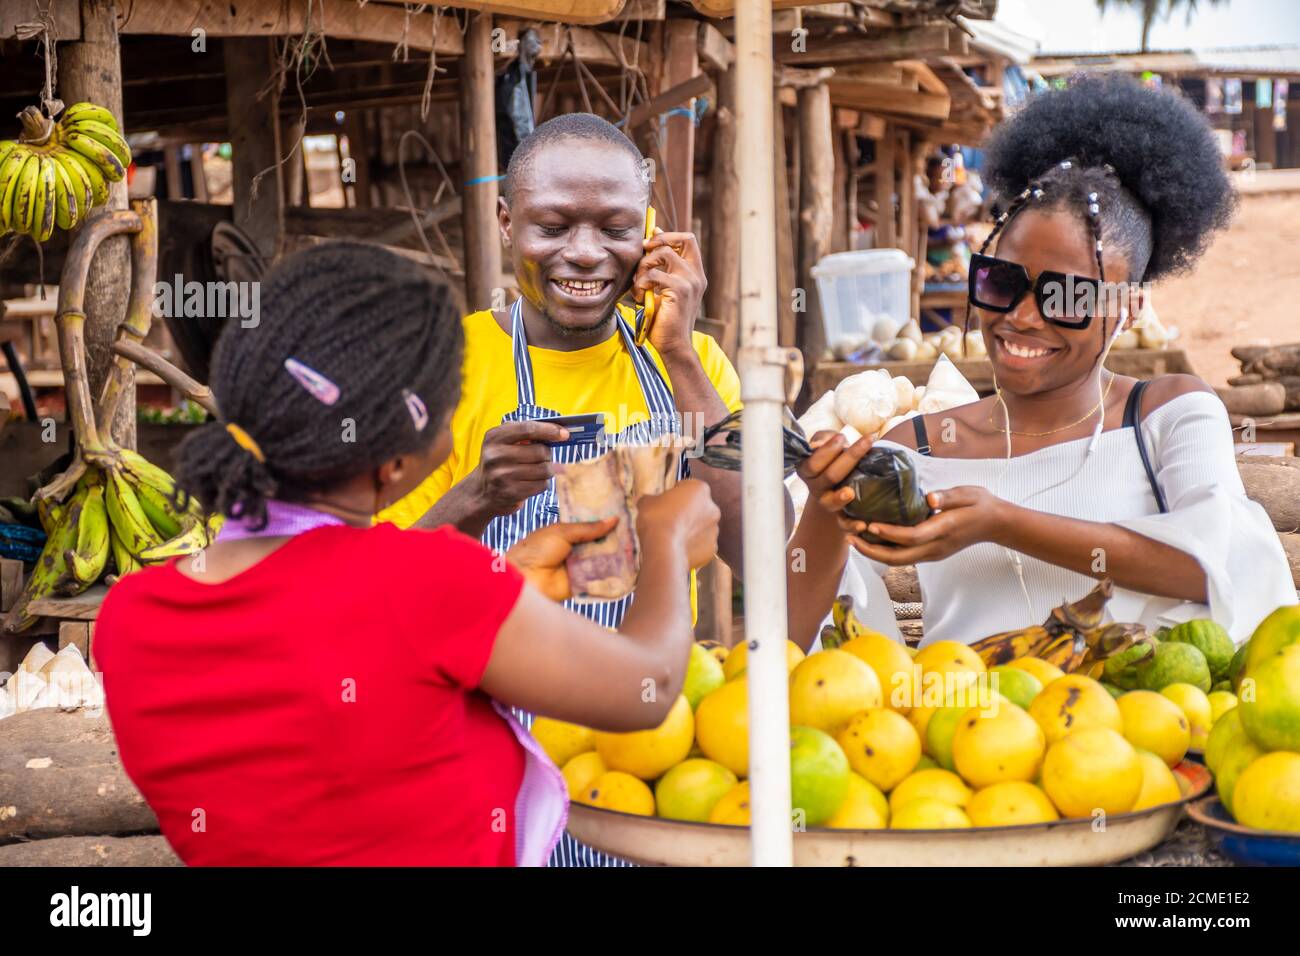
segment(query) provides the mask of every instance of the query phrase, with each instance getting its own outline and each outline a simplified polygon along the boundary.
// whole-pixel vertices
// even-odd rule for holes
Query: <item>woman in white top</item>
[[[806,574],[791,574],[790,637],[807,649],[836,594],[889,565],[916,565],[923,594],[925,643],[946,639],[965,642],[1046,620],[1051,608],[1082,597],[1103,577],[1116,584],[1108,618],[1149,626],[1207,616],[1221,623],[1240,643],[1273,608],[1297,602],[1285,556],[1263,508],[1246,498],[1235,464],[1231,427],[1224,406],[1204,383],[1191,375],[1165,375],[1144,383],[1112,373],[1101,364],[1111,344],[1141,310],[1147,291],[1135,286],[1189,268],[1232,214],[1234,198],[1206,122],[1183,98],[1118,77],[1088,80],[1039,96],[993,135],[987,159],[988,180],[1010,202],[971,268],[970,296],[988,348],[998,393],[974,403],[900,423],[878,443],[909,455],[935,514],[913,527],[854,522],[838,511],[852,493],[835,487],[872,445],[867,438],[846,449],[841,435],[825,440],[800,472],[810,487],[809,501],[790,547],[805,561]],[[879,577],[866,583],[871,621],[896,632]],[[858,535],[864,530],[890,543],[873,545]],[[1129,282],[1121,296],[1104,293]]]

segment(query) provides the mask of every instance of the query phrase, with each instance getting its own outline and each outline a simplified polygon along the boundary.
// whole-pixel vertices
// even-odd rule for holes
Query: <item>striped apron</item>
[[[650,415],[647,421],[634,423],[612,436],[605,433],[598,442],[551,445],[554,462],[569,463],[596,457],[617,444],[644,444],[665,436],[681,434],[681,421],[670,389],[645,346],[636,346],[633,330],[616,310],[615,322],[631,360]],[[496,552],[503,553],[527,535],[559,520],[553,478],[545,490],[526,500],[521,508],[512,514],[494,518],[483,533],[482,542]],[[513,358],[517,385],[518,406],[502,418],[502,423],[537,420],[563,414],[536,404],[534,378],[519,298],[511,308]],[[567,831],[551,856],[550,865],[573,867],[632,865],[622,860],[602,854],[576,841]],[[615,629],[620,625],[634,595],[608,601],[566,601],[564,606],[604,627]],[[526,726],[531,727],[533,715],[516,709],[515,713]],[[687,476],[687,461],[683,455],[679,477]],[[635,320],[641,321],[640,309]]]

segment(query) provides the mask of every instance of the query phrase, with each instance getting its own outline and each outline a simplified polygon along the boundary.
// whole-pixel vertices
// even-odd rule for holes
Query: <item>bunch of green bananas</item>
[[[112,461],[100,467],[89,467],[66,504],[37,499],[42,523],[49,537],[24,590],[5,621],[5,630],[13,634],[31,626],[37,618],[28,610],[32,601],[48,596],[81,594],[111,569],[119,578],[147,565],[203,550],[220,529],[220,516],[208,516],[196,500],[190,497],[183,508],[177,506],[175,480],[164,470],[128,448],[114,449]]]
[[[88,216],[92,208],[108,202],[110,184],[122,180],[131,161],[131,152],[110,110],[85,101],[66,108],[57,124],[47,119],[37,107],[28,107],[18,115],[25,129],[20,139],[0,141],[0,235],[10,231],[27,234],[44,243],[57,227],[68,231]]]

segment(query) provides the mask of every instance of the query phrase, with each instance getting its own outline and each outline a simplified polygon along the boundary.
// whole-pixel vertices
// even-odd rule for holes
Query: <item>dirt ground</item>
[[[1244,193],[1234,224],[1220,236],[1191,274],[1162,282],[1153,289],[1153,302],[1163,324],[1180,329],[1179,345],[1188,351],[1193,369],[1211,385],[1221,386],[1241,369],[1228,351],[1232,346],[1249,344],[1280,344],[1300,341],[1300,191],[1285,193]]]

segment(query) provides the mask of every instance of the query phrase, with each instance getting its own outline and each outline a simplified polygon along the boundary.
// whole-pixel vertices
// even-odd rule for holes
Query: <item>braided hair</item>
[[[428,447],[459,398],[463,335],[448,287],[432,280],[418,265],[372,244],[339,240],[310,248],[285,258],[265,278],[259,320],[251,328],[232,322],[217,341],[210,382],[224,421],[202,426],[179,447],[178,484],[212,510],[264,524],[267,498],[299,502],[366,472],[393,457]]]

